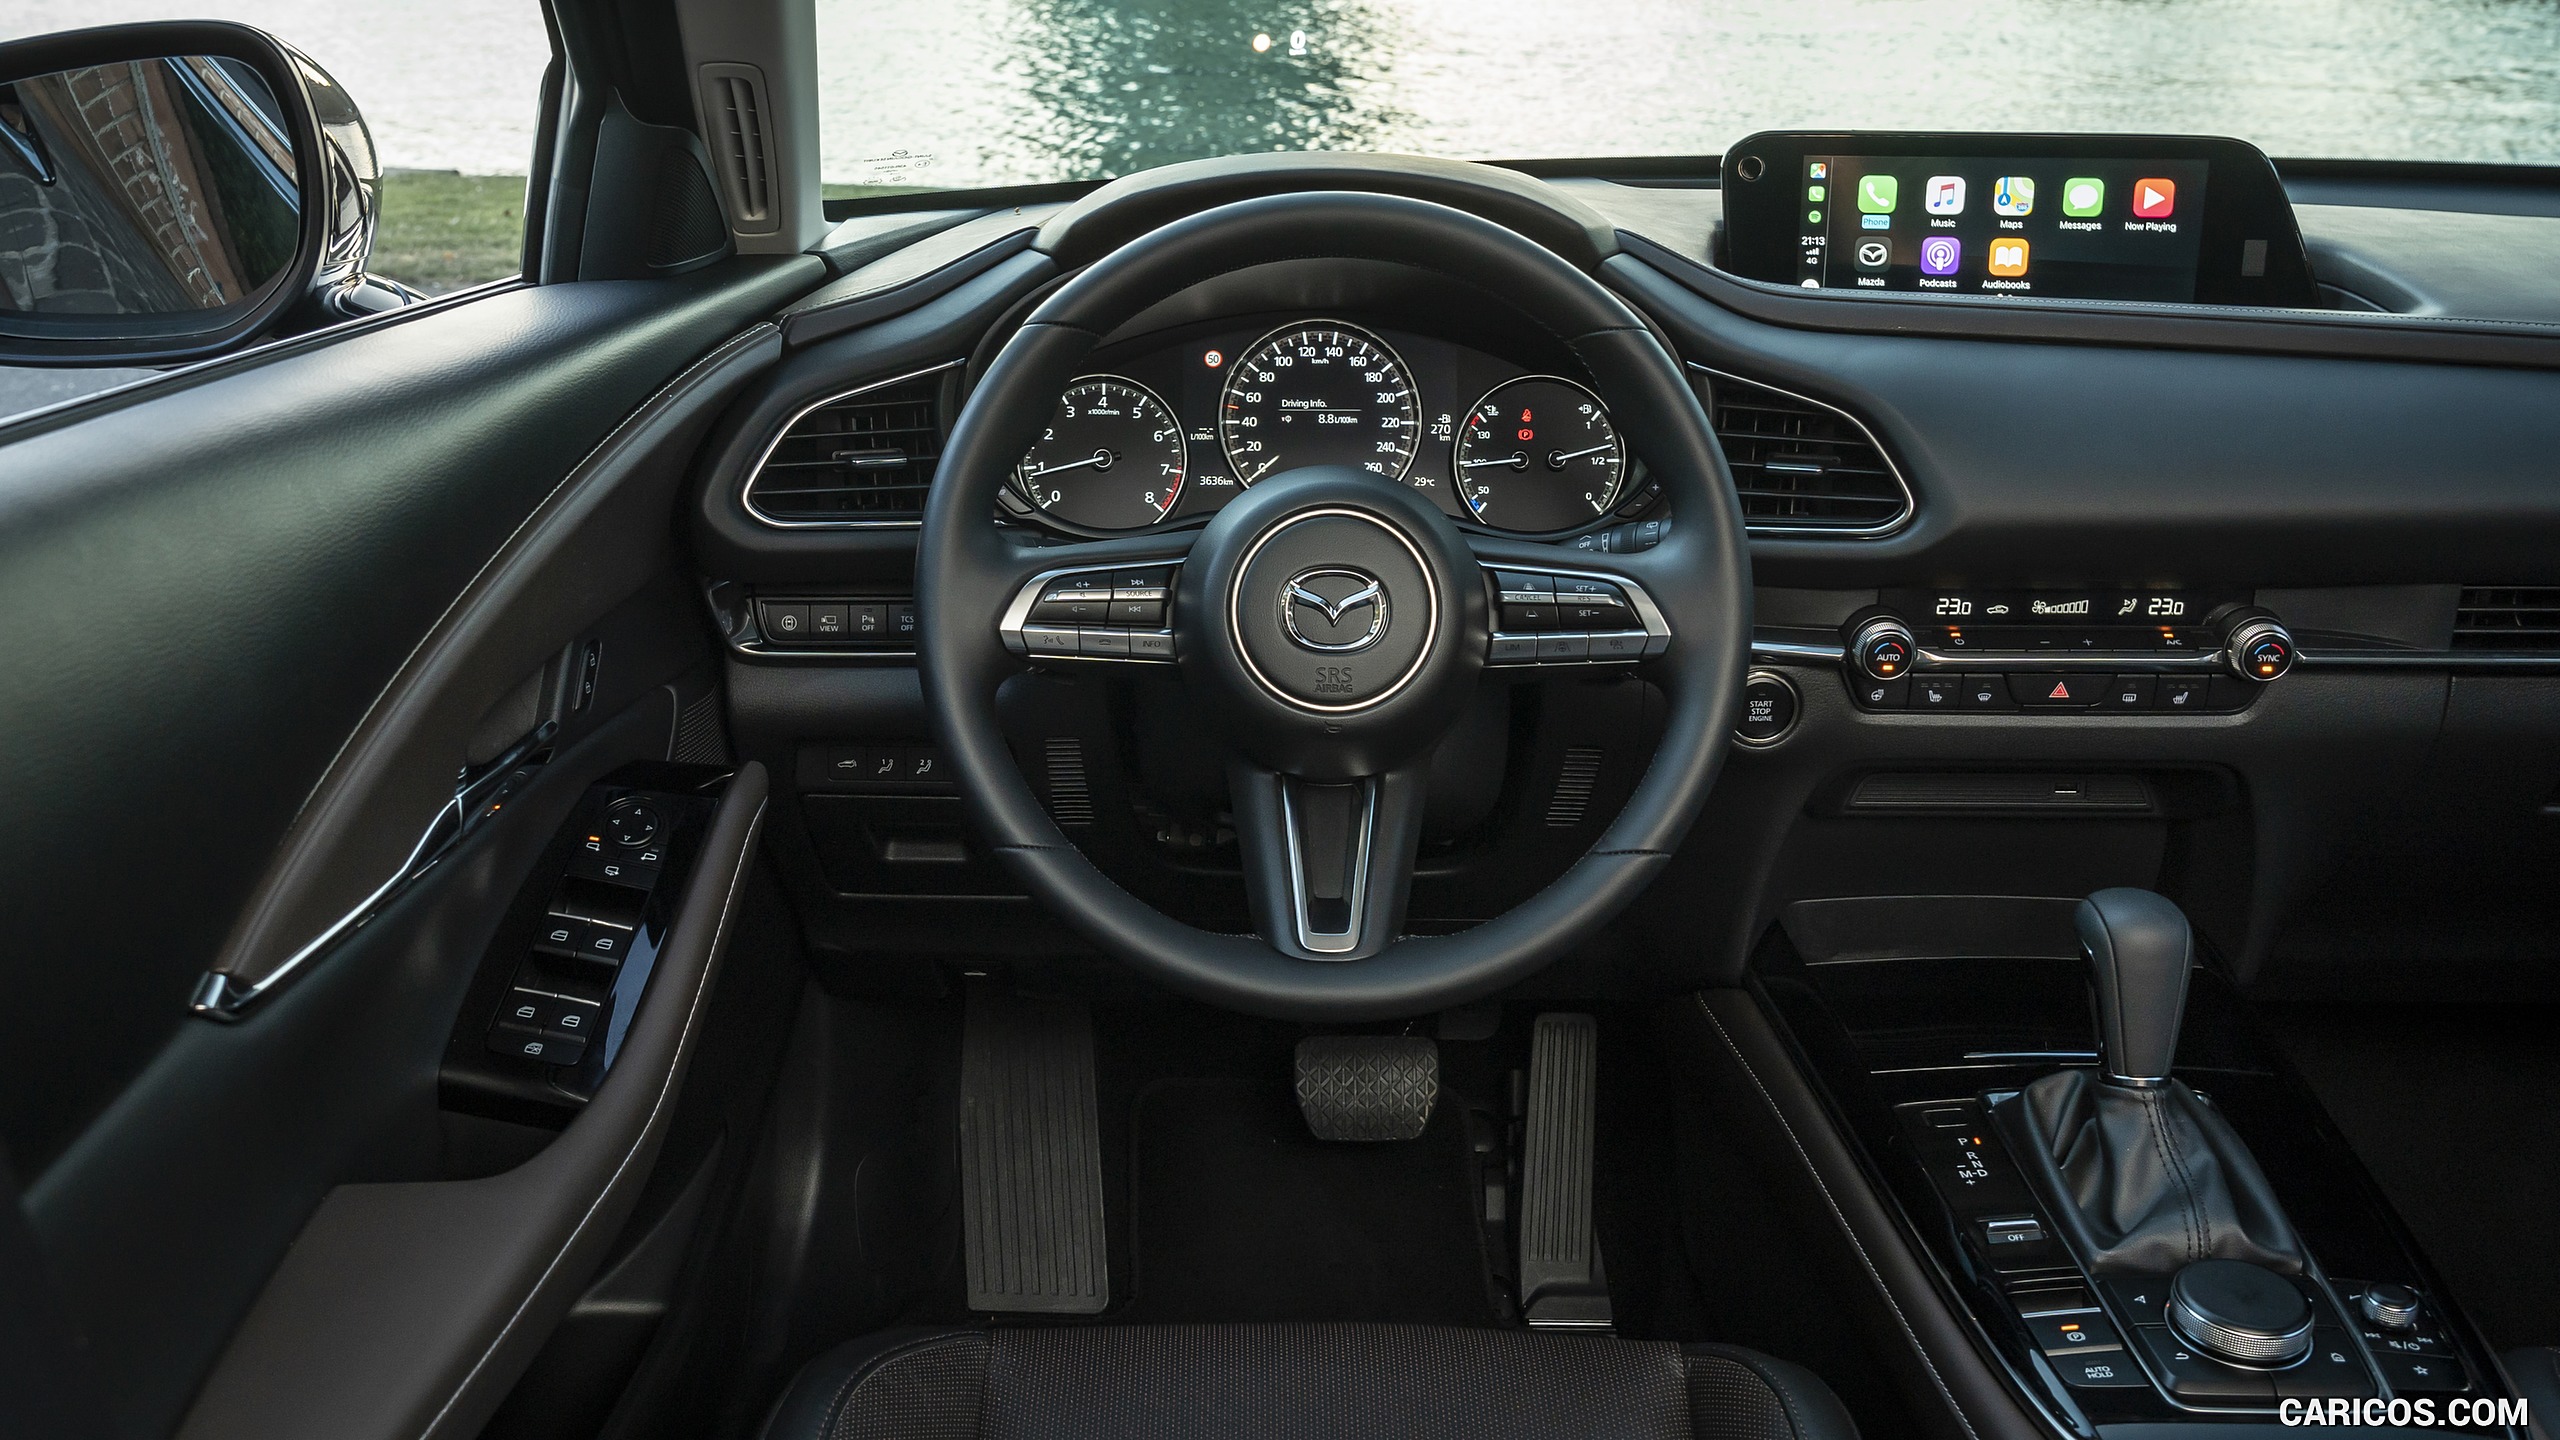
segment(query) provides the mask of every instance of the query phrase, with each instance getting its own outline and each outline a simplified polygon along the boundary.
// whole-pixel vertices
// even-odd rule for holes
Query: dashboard
[[[1635,512],[1648,498],[1647,484],[1600,399],[1559,360],[1533,366],[1416,329],[1333,315],[1303,314],[1211,320],[1106,349],[1062,394],[1043,432],[1017,468],[1006,505],[1015,517],[1071,534],[1114,533],[1200,521],[1270,474],[1313,465],[1347,466],[1417,491],[1459,522],[1509,534],[1566,534]]]

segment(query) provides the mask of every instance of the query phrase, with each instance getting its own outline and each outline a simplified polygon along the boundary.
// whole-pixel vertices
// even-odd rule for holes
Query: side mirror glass
[[[169,361],[203,356],[269,330],[316,290],[358,282],[371,244],[378,173],[364,125],[335,83],[307,59],[256,30],[231,24],[185,22],[110,27],[0,45],[0,363],[69,364]]]

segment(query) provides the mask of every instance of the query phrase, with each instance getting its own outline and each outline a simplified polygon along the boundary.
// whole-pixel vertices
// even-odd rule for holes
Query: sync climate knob
[[[2263,612],[2239,614],[2226,623],[2224,649],[2229,667],[2243,679],[2261,683],[2272,682],[2290,671],[2296,658],[2293,638],[2279,622]]]
[[[1917,657],[1916,636],[1900,621],[1886,616],[1866,621],[1854,634],[1849,650],[1853,665],[1865,677],[1876,680],[1894,680],[1907,674]]]

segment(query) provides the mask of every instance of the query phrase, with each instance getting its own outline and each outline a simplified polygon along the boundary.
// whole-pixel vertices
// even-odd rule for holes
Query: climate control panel
[[[2293,640],[2276,615],[2241,600],[2208,603],[2207,597],[2173,591],[1968,592],[1886,591],[1881,605],[1859,613],[1844,627],[1844,656],[1851,693],[1860,708],[1878,711],[2198,714],[2244,710],[2264,687],[2288,674],[2296,660]]]

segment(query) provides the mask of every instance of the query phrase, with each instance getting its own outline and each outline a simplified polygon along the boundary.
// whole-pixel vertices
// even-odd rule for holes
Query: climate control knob
[[[2293,666],[2297,655],[2292,635],[2271,615],[2262,610],[2243,610],[2228,614],[2222,620],[2223,651],[2229,668],[2241,679],[2266,684],[2284,676]]]
[[[1909,672],[1918,655],[1917,639],[1906,625],[1890,616],[1868,620],[1857,629],[1848,650],[1852,663],[1859,673],[1872,680],[1891,680],[1901,678]]]

